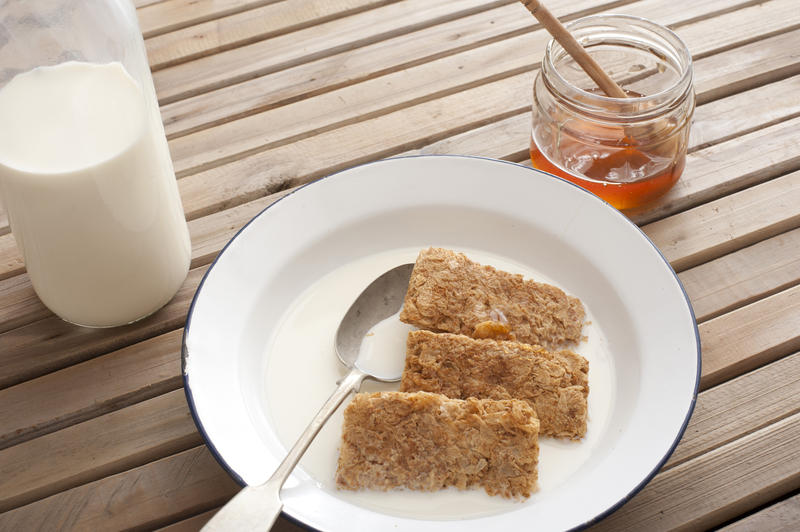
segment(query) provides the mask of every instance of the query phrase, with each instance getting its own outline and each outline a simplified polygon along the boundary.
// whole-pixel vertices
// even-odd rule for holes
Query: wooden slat
[[[590,530],[594,531],[639,530],[657,531],[681,528],[692,529],[707,529],[724,522],[748,510],[759,506],[800,486],[800,456],[797,452],[800,442],[800,414],[796,414],[762,429],[754,432],[659,474],[637,495],[619,510]]]
[[[5,332],[12,329],[52,315],[50,311],[39,300],[34,291],[27,273],[20,273],[15,276],[0,280],[0,333]]]
[[[341,125],[368,117],[377,112],[384,113],[419,99],[450,94],[480,82],[532,71],[535,63],[531,54],[522,52],[529,50],[543,50],[550,37],[546,31],[540,30],[528,35],[506,40],[435,61],[403,71],[389,74],[312,98],[246,117],[172,140],[170,146],[177,174],[181,176],[218,165],[240,157]],[[690,34],[687,43],[693,51],[710,50],[707,34],[716,33],[713,19],[695,23],[680,29]],[[707,13],[717,6],[712,3],[697,3],[695,9],[684,9],[672,14],[673,18],[664,22],[675,23],[701,13]],[[756,34],[759,28],[751,28],[749,33],[724,33],[713,44],[718,46],[745,39],[749,35]],[[498,114],[515,103],[498,102]],[[625,6],[635,11],[638,5]],[[586,8],[578,3],[573,9]]]
[[[216,513],[217,509],[203,513],[188,519],[181,521],[160,529],[159,532],[196,532],[202,528],[211,518]],[[307,530],[296,525],[281,515],[272,527],[270,532],[306,532]]]
[[[315,92],[353,82],[353,72],[384,73],[401,70],[416,55],[422,58],[468,48],[454,56],[462,69],[476,73],[487,66],[478,56],[489,53],[486,48],[501,47],[504,51],[496,60],[516,62],[508,70],[519,68],[523,60],[533,63],[541,58],[540,47],[531,41],[533,34],[525,34],[475,48],[470,47],[487,39],[535,28],[530,20],[521,17],[515,6],[504,6],[497,9],[350,51],[342,55],[322,59],[162,106],[162,114],[168,135],[173,137],[270,108]],[[713,57],[704,58],[702,67],[695,65],[695,83],[698,91],[710,96],[699,95],[699,101],[704,103],[710,99],[712,86],[716,97],[721,97],[728,86],[735,86],[740,90],[764,83],[763,76],[783,76],[800,72],[800,64],[790,47],[798,37],[791,32],[743,47],[736,52],[737,69],[733,69],[727,55],[715,62]],[[559,17],[566,20],[602,9],[604,4],[590,3],[595,7],[578,10],[582,3],[558,1],[548,2],[548,7]],[[698,9],[711,9],[723,6],[704,2],[689,5],[672,3],[673,6],[689,9],[689,16],[704,13]],[[642,5],[641,14],[659,13],[666,8],[651,2],[642,2],[618,10],[632,9]],[[671,19],[680,15],[667,12],[659,17],[662,24],[686,19]],[[442,72],[450,72],[445,63],[441,63]],[[704,71],[710,72],[711,80],[704,77]],[[344,62],[351,68],[340,68]],[[519,50],[532,51],[521,55]],[[398,88],[392,85],[392,93]]]
[[[222,17],[263,6],[281,0],[139,0],[135,0],[138,8],[137,12],[140,28],[145,38],[147,38],[217,18]]]
[[[800,229],[796,229],[682,272],[679,276],[692,303],[697,320],[701,322],[800,283],[800,256],[797,252],[800,247]]]
[[[179,180],[179,185],[187,214],[190,218],[218,211],[221,203],[240,203],[274,191],[300,184],[350,166],[391,155],[475,127],[498,117],[497,109],[507,108],[510,114],[517,114],[526,106],[532,77],[526,74],[501,80],[366,121],[353,124],[259,153]],[[510,109],[508,102],[519,102],[519,107]],[[440,117],[435,122],[430,117]]]
[[[768,71],[778,77],[776,82],[768,85],[751,87],[718,100],[712,100],[707,96],[718,88],[710,81],[705,81],[697,89],[697,98],[710,102],[696,108],[689,146],[691,152],[773,124],[781,120],[794,117],[800,110],[800,104],[794,96],[800,83],[800,76],[782,79],[783,72]],[[474,154],[530,164],[528,146],[520,144],[520,139],[529,138],[531,123],[530,111],[432,143],[416,150],[411,150],[401,155],[424,154]],[[694,68],[699,77],[709,68],[716,69],[719,64],[729,65],[739,54],[739,48],[696,61]],[[762,81],[769,79],[758,75],[766,65],[762,62],[754,62],[750,67],[751,71],[736,69],[737,73],[743,76],[750,75],[748,79]],[[727,129],[717,118],[723,114],[732,121]],[[800,39],[800,31],[791,33],[796,39]],[[778,40],[775,45],[785,46],[785,40]],[[748,113],[740,113],[742,106],[747,106]],[[800,70],[800,61],[796,64]]]
[[[0,402],[7,414],[0,418],[0,449],[109,412],[115,409],[135,403],[181,387],[180,357],[182,333],[181,329],[130,346],[109,354],[0,390]]]
[[[737,92],[736,98],[729,97],[720,99],[699,107],[691,129],[690,147],[695,151],[742,135],[775,123],[800,115],[800,99],[796,96],[800,88],[800,74],[762,86],[757,89]],[[747,112],[742,112],[742,101],[751,97]],[[749,110],[751,106],[759,109],[755,114],[759,117],[754,119]],[[730,59],[740,56],[736,51],[726,54]],[[702,69],[707,65],[700,60],[695,68]]]
[[[228,205],[246,201],[270,191],[294,185],[363,162],[424,146],[456,134],[461,130],[470,130],[489,120],[503,119],[494,111],[502,102],[525,101],[530,85],[530,76],[520,75],[481,86],[367,121],[354,124],[252,155],[225,165],[183,178],[179,182],[187,215],[192,218],[220,210],[222,204]],[[686,170],[678,184],[662,199],[646,212],[634,218],[642,224],[796,169],[800,166],[800,155],[793,151],[799,119],[794,119],[694,153],[688,159]],[[421,137],[418,128],[424,124],[427,137]],[[382,138],[379,149],[370,138]],[[429,116],[438,116],[442,119],[431,124]],[[527,136],[519,145],[527,146]]]
[[[292,65],[297,59],[285,60],[280,52],[284,46],[279,39],[269,40],[194,61],[156,72],[155,78],[162,104],[192,95],[260,76]],[[742,20],[750,20],[750,25],[741,29],[736,35],[741,35],[741,42],[747,42],[765,33],[778,32],[788,29],[793,18],[787,15],[792,9],[791,0],[773,0],[767,10],[746,8],[728,20],[728,14],[720,16],[724,24],[732,24],[738,27]],[[730,3],[707,2],[695,4],[681,4],[662,2],[655,3],[646,1],[614,10],[639,15],[646,15],[662,23],[669,23],[663,19],[676,13],[695,10],[706,4],[720,5],[719,9],[730,10]],[[718,31],[709,33],[706,40],[711,47],[716,46],[718,40],[724,40],[727,46],[733,45],[730,41],[731,34],[725,35],[724,26],[720,26]],[[520,13],[516,16],[532,25],[531,19],[522,7],[515,3],[514,8]],[[770,23],[761,23],[757,17],[768,19],[776,13],[781,15]],[[700,13],[681,20],[704,18]],[[396,48],[407,54],[410,47],[404,46]],[[363,43],[375,42],[379,39],[369,39]],[[711,53],[713,48],[707,48],[703,53]],[[301,60],[306,62],[313,57],[309,56]],[[406,57],[403,62],[408,63],[412,58]],[[316,26],[321,31],[327,31],[321,26]],[[228,75],[223,74],[227,65]],[[375,17],[381,17],[375,9]],[[430,51],[422,57],[431,56]],[[376,70],[374,66],[366,72]],[[314,43],[303,38],[304,42]],[[284,61],[277,67],[278,61]],[[404,33],[408,30],[392,34]],[[381,53],[382,60],[385,53]]]
[[[284,68],[405,33],[511,2],[511,0],[406,0],[401,3],[391,4],[352,16],[334,20],[308,28],[184,63],[155,72],[154,79],[160,102],[166,103],[199,93],[235,83]]]
[[[717,113],[726,112],[740,124],[743,116],[751,118],[752,122],[744,124],[745,128],[760,128],[770,123],[759,118],[771,114],[776,106],[786,109],[796,109],[796,98],[770,99],[751,98],[746,104],[736,97],[716,105],[716,100],[733,96],[800,73],[800,64],[790,45],[800,39],[800,29],[703,58],[694,62],[694,78],[698,104],[703,104],[696,109],[690,149],[694,151],[725,139],[734,134],[733,129],[727,130],[721,125],[705,126],[706,122],[713,123]],[[529,161],[528,148],[519,146],[519,139],[528,137],[530,133],[530,113],[525,113],[439,141],[408,153],[438,153],[477,154],[520,162]],[[741,109],[745,104],[749,113],[730,113],[729,109]],[[791,117],[794,111],[790,111],[784,117]],[[731,69],[731,64],[736,64],[737,68]]]
[[[791,0],[771,0],[764,2],[758,2],[753,5],[743,9],[729,12],[713,18],[714,30],[710,31],[704,28],[704,23],[693,24],[679,30],[680,37],[688,43],[703,42],[703,49],[698,49],[690,45],[693,57],[697,59],[716,53],[796,29],[800,26],[800,17],[796,8],[796,4]],[[727,34],[733,34],[741,36],[733,43]],[[762,24],[762,20],[771,22]]]
[[[185,321],[187,311],[199,282],[208,267],[202,267],[190,271],[186,280],[174,298],[163,308],[149,317],[126,326],[108,329],[89,329],[68,324],[55,317],[44,319],[0,335],[0,388],[10,386],[94,357],[181,327]]]
[[[158,529],[158,532],[197,532],[211,519],[218,509],[214,509],[177,522]],[[280,530],[279,528],[286,521],[279,518],[273,526],[271,530]]]
[[[5,279],[13,275],[15,275],[24,271],[24,262],[17,248],[12,234],[8,233],[0,236],[0,280]]]
[[[741,520],[724,527],[720,529],[720,532],[748,532],[759,531],[782,532],[794,532],[800,528],[800,494],[798,494],[783,500],[753,514]]]
[[[703,357],[701,387],[707,388],[800,349],[800,285],[788,289],[705,322],[699,325]]]
[[[694,82],[698,104],[728,96],[773,81],[800,74],[800,63],[790,47],[800,39],[800,30],[793,30],[749,44],[709,57],[705,57],[696,63]],[[728,56],[734,57],[732,62]],[[735,63],[735,68],[730,67]],[[701,61],[703,66],[699,67]]]
[[[48,530],[54,527],[66,530],[121,530],[130,528],[153,529],[219,506],[238,491],[238,486],[216,462],[204,445],[127,471],[67,490],[19,508],[0,514],[0,530]]]
[[[461,56],[450,57],[325,93],[310,99],[303,100],[170,140],[170,150],[174,161],[176,173],[181,177],[239,159],[245,156],[350,125],[390,114],[415,113],[415,105],[425,107],[428,102],[450,97],[463,100],[464,89],[479,90],[481,84],[515,75],[515,83],[522,84],[532,80],[533,63],[508,54],[505,46],[489,45],[474,51],[472,60],[479,61],[466,67]],[[503,113],[502,109],[519,108],[529,105],[526,99],[519,101],[494,98],[495,107],[486,110],[490,117]],[[409,138],[424,136],[434,129],[436,125],[418,122],[418,129],[408,132]],[[536,48],[544,47],[549,37],[541,30],[530,37]],[[361,149],[380,149],[381,145],[373,139]],[[448,121],[452,112],[443,108],[442,122]],[[505,89],[503,95],[511,91],[516,95],[521,87]]]
[[[399,0],[328,0],[324,2],[279,2],[223,17],[217,17],[212,20],[150,38],[146,43],[147,53],[151,68],[154,71],[165,67],[223,51],[323,23],[337,18],[352,15],[372,8],[379,7]]]
[[[508,102],[527,102],[531,76],[519,75],[381,116],[368,121],[352,124],[308,138],[298,140],[289,145],[278,146],[180,180],[184,201],[190,217],[214,211],[220,207],[207,204],[227,195],[241,194],[244,201],[270,190],[299,183],[354,164],[404,151],[413,143],[424,145],[455,133],[460,129],[469,130],[484,121],[501,119],[503,115],[498,115],[496,109],[509,109]],[[664,215],[666,210],[676,205],[686,209],[694,201],[710,199],[706,194],[684,189],[690,194],[689,198],[670,198],[656,206],[655,214],[649,213],[645,216]],[[759,168],[764,173],[747,176],[756,182],[767,178],[775,167],[769,169]],[[491,106],[482,105],[473,116],[465,110],[475,102],[491,103]],[[760,164],[769,151],[761,149],[757,160]],[[797,161],[792,157],[784,171],[791,170]],[[779,136],[770,140],[774,146],[786,137]],[[380,149],[373,143],[372,138],[382,138]],[[438,116],[438,121],[431,123],[429,116]],[[748,182],[744,180],[733,185],[743,186]],[[704,151],[697,159],[707,158]],[[486,96],[486,89],[491,89],[492,95]],[[722,193],[732,191],[719,187]],[[311,153],[316,154],[312,159],[306,156]],[[787,137],[781,149],[790,141]],[[721,177],[715,172],[717,183]],[[780,156],[787,157],[785,149]],[[700,167],[700,171],[712,169]],[[286,176],[293,176],[287,182]],[[696,183],[703,186],[702,180]]]
[[[140,8],[146,6],[155,4],[166,1],[167,0],[132,0],[134,4],[137,8]]]
[[[800,171],[797,171],[675,215],[647,225],[642,228],[670,262],[677,272],[716,258],[722,255],[800,226]]]
[[[795,353],[763,367],[725,382],[699,394],[694,412],[682,440],[664,467],[666,469],[676,466],[757,430],[775,423],[800,411],[800,403],[796,400],[800,393],[800,353]]]
[[[796,132],[800,124],[800,118],[794,118],[688,155],[684,173],[674,187],[664,196],[649,206],[645,212],[630,215],[636,222],[642,224],[654,221],[669,215],[698,205],[800,168],[800,152],[796,152]]]
[[[201,265],[211,262],[228,241],[250,220],[269,206],[294,190],[288,189],[258,199],[230,209],[223,210],[212,215],[194,220],[190,223],[193,245],[193,264]]]
[[[530,37],[524,35],[495,43],[491,41],[539,28],[531,16],[520,17],[519,6],[511,4],[416,31],[265,75],[233,85],[163,105],[162,114],[167,134],[172,137],[283,105],[309,96],[378,77],[395,74],[393,84],[384,86],[376,97],[394,97],[394,93],[410,83],[400,75],[408,69],[434,62],[442,69],[432,79],[428,73],[427,83],[452,75],[454,69],[460,74],[478,75],[485,65],[472,54],[492,56],[492,50],[499,46],[504,50],[502,54],[494,54],[495,61],[515,60],[515,64],[505,69],[512,70],[527,62],[532,65],[540,60],[536,53],[518,54],[518,50],[538,50],[540,46],[532,47]],[[611,5],[608,0],[601,2],[553,0],[547,6],[564,21],[600,10]],[[455,59],[447,59],[455,53]],[[516,51],[509,56],[508,50]]]
[[[195,426],[187,406],[183,391],[179,389],[143,402],[112,412],[0,451],[0,513],[8,510],[83,484],[139,466],[200,444],[202,439]]]

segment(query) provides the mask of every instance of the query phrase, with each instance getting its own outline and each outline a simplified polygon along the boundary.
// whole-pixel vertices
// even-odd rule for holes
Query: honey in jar
[[[604,95],[556,41],[549,42],[533,91],[533,116],[530,155],[534,167],[568,180],[596,194],[618,209],[629,210],[645,206],[668,191],[679,178],[685,165],[690,123],[694,108],[691,61],[688,50],[676,35],[664,27],[640,18],[620,15],[586,17],[567,26],[570,31],[602,67],[627,92],[628,98],[613,98]]]

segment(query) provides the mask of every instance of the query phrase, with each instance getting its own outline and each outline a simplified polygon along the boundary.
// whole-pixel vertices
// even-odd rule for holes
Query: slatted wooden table
[[[3,214],[0,225],[0,531],[142,529],[197,530],[238,488],[212,458],[191,420],[181,386],[180,341],[189,302],[211,260],[244,223],[291,188],[348,166],[403,153],[472,154],[528,163],[531,83],[548,36],[517,0],[136,0],[193,242],[192,270],[176,298],[150,319],[112,331],[73,328],[52,315],[35,297]],[[565,21],[597,12],[622,12],[651,18],[674,29],[693,51],[698,102],[686,172],[672,192],[636,220],[672,263],[689,294],[698,319],[703,351],[702,390],[685,436],[668,463],[638,495],[595,528],[603,530],[725,527],[737,531],[800,527],[800,223],[800,13],[796,0],[547,0],[551,10]],[[281,519],[279,530],[297,529]]]

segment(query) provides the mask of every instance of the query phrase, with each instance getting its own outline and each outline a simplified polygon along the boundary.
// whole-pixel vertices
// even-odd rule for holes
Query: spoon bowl
[[[364,378],[369,377],[385,382],[394,382],[400,380],[401,374],[394,370],[374,369],[369,373],[359,362],[359,354],[365,335],[377,324],[397,313],[402,306],[414,264],[405,264],[387,271],[367,286],[349,308],[338,327],[335,339],[335,349],[339,360],[351,370],[338,384],[337,388],[313,419],[271,477],[264,484],[257,486],[247,486],[234,497],[203,527],[203,531],[263,531],[271,528],[281,511],[283,505],[280,499],[280,489],[310,444],[326,422],[350,393],[358,390]]]
[[[359,296],[348,309],[337,330],[335,342],[335,350],[341,362],[348,368],[356,367],[372,378],[384,382],[395,382],[400,380],[401,375],[381,368],[365,365],[359,357],[362,342],[370,329],[378,323],[395,315],[402,306],[414,264],[405,264],[391,269],[374,280]]]

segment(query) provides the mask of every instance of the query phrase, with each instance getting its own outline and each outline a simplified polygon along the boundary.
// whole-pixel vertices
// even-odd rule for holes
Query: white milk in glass
[[[23,256],[35,291],[47,307],[66,320],[76,324],[99,327],[125,324],[150,314],[169,301],[181,285],[188,270],[191,251],[188,232],[157,106],[148,105],[142,90],[119,62],[99,64],[72,61],[20,73],[0,89],[0,199],[6,206],[12,231]]]

